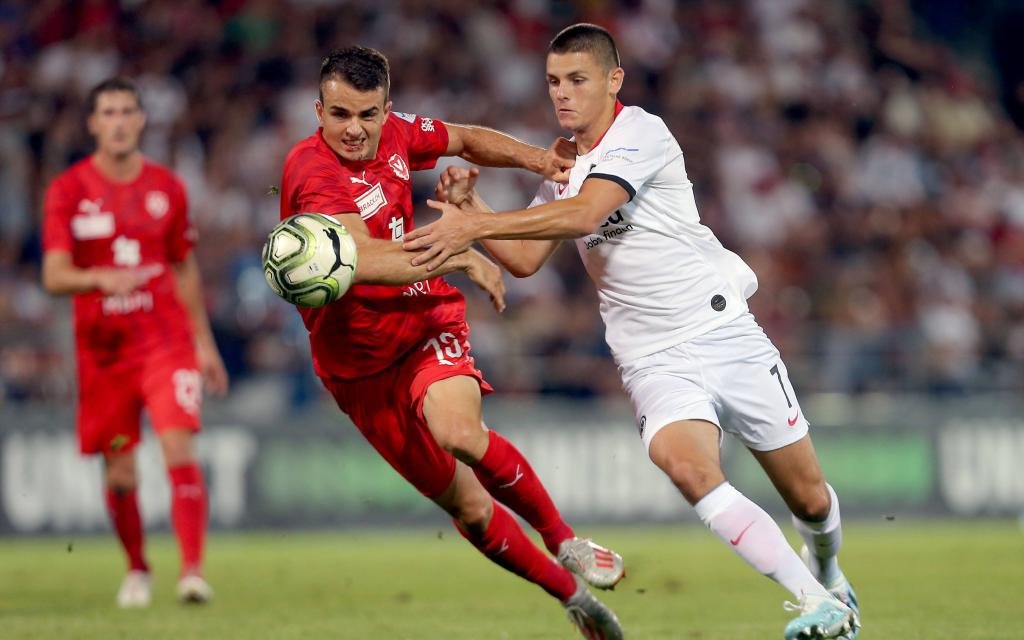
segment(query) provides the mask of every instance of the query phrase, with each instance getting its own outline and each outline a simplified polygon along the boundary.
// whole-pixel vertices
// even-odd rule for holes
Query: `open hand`
[[[472,194],[480,169],[451,166],[442,172],[435,190],[435,199],[441,202],[447,202],[458,206],[463,204]]]
[[[105,295],[123,295],[131,292],[143,286],[151,279],[163,272],[161,265],[150,265],[142,268],[96,267],[92,268],[92,276],[95,280],[95,287]]]
[[[225,366],[215,344],[211,343],[201,342],[196,347],[197,364],[202,377],[205,391],[220,397],[226,395],[229,383]]]
[[[434,270],[451,256],[466,251],[475,239],[475,219],[483,214],[476,211],[461,209],[452,204],[427,199],[427,205],[441,212],[441,217],[432,223],[406,233],[403,248],[408,251],[416,251],[423,250],[410,261],[415,266],[426,264],[428,270]]]
[[[500,268],[491,261],[477,251],[470,251],[468,267],[464,270],[468,277],[482,289],[489,293],[492,304],[498,313],[503,312],[506,306],[504,301],[505,287]]]

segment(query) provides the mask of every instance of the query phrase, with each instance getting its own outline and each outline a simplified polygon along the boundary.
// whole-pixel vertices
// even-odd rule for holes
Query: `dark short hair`
[[[347,83],[360,92],[368,92],[382,87],[386,98],[389,93],[390,80],[389,73],[389,64],[386,57],[375,49],[359,46],[353,46],[335,50],[322,59],[320,74],[320,99],[323,100],[322,84],[329,79],[336,78]]]
[[[86,99],[87,113],[90,114],[94,113],[97,106],[99,96],[104,93],[117,92],[127,92],[133,95],[140,109],[144,108],[143,107],[140,93],[137,86],[134,81],[128,78],[119,76],[107,79],[94,86],[89,92]]]
[[[613,38],[607,30],[597,25],[589,23],[580,23],[569,26],[558,33],[548,46],[548,53],[562,54],[567,53],[587,52],[600,64],[606,69],[612,69],[620,66],[620,58]]]

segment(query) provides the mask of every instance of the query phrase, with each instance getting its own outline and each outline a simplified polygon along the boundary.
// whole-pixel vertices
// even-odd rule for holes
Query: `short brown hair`
[[[86,102],[88,111],[88,115],[94,113],[97,106],[98,98],[101,94],[111,92],[127,92],[133,95],[140,109],[144,108],[143,107],[140,93],[137,86],[134,81],[126,77],[119,76],[104,80],[95,86],[89,91]]]
[[[557,54],[583,52],[590,53],[596,61],[606,69],[612,69],[620,66],[620,58],[613,38],[607,30],[597,25],[589,23],[577,23],[564,29],[556,35],[549,45],[548,52]]]

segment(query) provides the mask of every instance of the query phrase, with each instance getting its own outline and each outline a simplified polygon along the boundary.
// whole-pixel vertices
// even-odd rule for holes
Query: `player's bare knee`
[[[115,491],[131,491],[137,487],[137,480],[136,469],[133,456],[115,456],[106,458],[105,463],[105,482],[106,486]]]
[[[493,502],[485,492],[479,496],[475,495],[462,500],[452,506],[450,513],[462,529],[470,533],[482,532],[486,527],[493,513]]]
[[[799,519],[810,522],[821,522],[827,518],[830,510],[830,497],[826,489],[816,487],[798,492],[794,495],[788,497],[787,503],[794,515]]]
[[[687,458],[677,458],[667,462],[662,465],[663,470],[677,488],[692,505],[721,483],[724,479],[721,470],[714,465],[702,460],[695,460]]]
[[[171,429],[160,433],[160,443],[166,466],[170,468],[193,462],[195,458],[191,431],[184,429]]]
[[[441,447],[466,464],[473,465],[481,459],[486,451],[488,443],[488,436],[482,425],[478,420],[468,419],[458,419],[451,421],[438,431],[436,436]]]

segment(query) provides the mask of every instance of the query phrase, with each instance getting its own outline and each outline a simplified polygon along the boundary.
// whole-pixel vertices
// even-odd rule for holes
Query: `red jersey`
[[[441,121],[392,111],[383,126],[375,158],[354,163],[337,156],[322,138],[322,130],[296,144],[287,156],[283,172],[280,211],[282,219],[302,211],[328,214],[359,213],[374,238],[401,242],[405,231],[414,228],[410,170],[430,169],[448,147],[448,132]],[[371,375],[386,369],[414,346],[420,345],[432,329],[465,320],[465,303],[462,294],[440,277],[402,286],[354,284],[340,300],[321,308],[298,308],[310,335],[315,372],[322,378],[349,380]]]
[[[115,182],[101,174],[90,157],[78,162],[57,177],[47,190],[44,204],[43,249],[69,251],[75,267],[126,267],[151,269],[155,275],[142,287],[125,295],[106,295],[96,290],[73,295],[76,341],[80,355],[84,352],[110,360],[136,356],[154,347],[192,341],[192,330],[188,314],[177,294],[176,281],[169,265],[184,260],[194,243],[194,232],[188,219],[186,195],[182,184],[170,170],[145,158],[139,177],[127,183]]]

